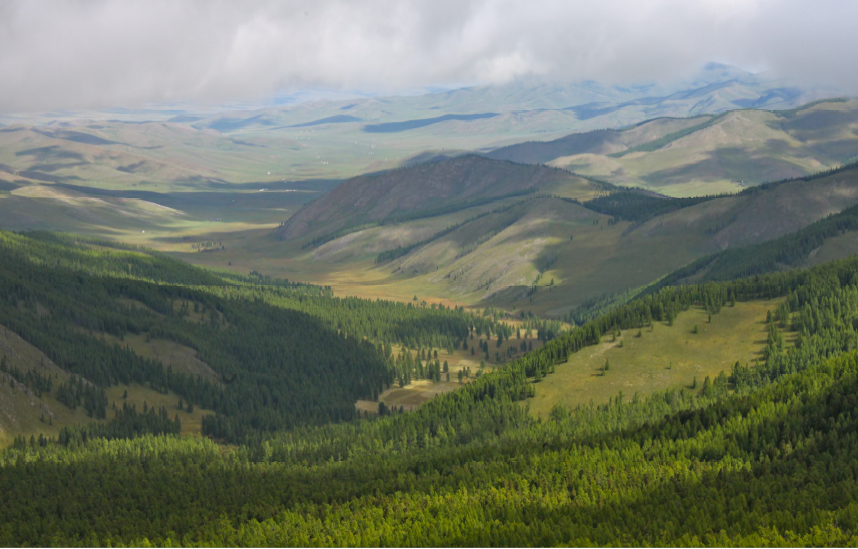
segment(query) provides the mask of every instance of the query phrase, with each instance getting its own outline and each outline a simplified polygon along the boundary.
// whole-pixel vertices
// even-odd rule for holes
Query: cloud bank
[[[806,84],[832,85],[858,93],[858,35],[852,27],[858,19],[858,2],[767,0],[632,1],[604,0],[597,2],[481,0],[388,1],[384,0],[259,1],[94,0],[13,0],[0,3],[0,112],[139,106],[149,102],[250,100],[307,88],[360,89],[392,94],[400,90],[457,83],[502,83],[529,76],[572,81],[592,79],[615,84],[671,78],[690,74],[711,60],[789,77]]]

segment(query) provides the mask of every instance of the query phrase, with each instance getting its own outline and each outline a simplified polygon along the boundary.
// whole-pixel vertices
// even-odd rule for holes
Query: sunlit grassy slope
[[[526,402],[536,416],[545,416],[556,403],[569,407],[591,402],[601,404],[622,392],[627,399],[671,388],[683,387],[691,390],[696,378],[699,391],[706,376],[713,378],[723,371],[729,375],[734,362],[753,365],[757,359],[763,360],[762,351],[765,347],[767,334],[766,313],[775,309],[781,300],[739,302],[733,307],[725,307],[709,321],[707,313],[698,306],[678,315],[672,326],[659,322],[641,330],[625,330],[615,341],[612,335],[605,336],[600,345],[587,348],[573,355],[568,362],[557,366],[555,373],[536,383],[536,396]],[[602,372],[607,361],[610,369]]]
[[[314,147],[329,147],[330,158],[320,153],[319,163],[365,145],[367,159],[379,151],[368,140],[342,144],[327,138],[344,130],[341,123],[295,126],[315,120],[308,116],[281,126],[254,123],[220,128],[174,123],[127,124],[102,122],[64,128],[5,128],[0,134],[0,227],[54,229],[124,241],[174,253],[186,260],[245,273],[254,270],[291,279],[331,285],[340,294],[408,300],[415,295],[450,304],[490,305],[560,316],[589,299],[642,286],[698,257],[730,247],[764,241],[795,230],[857,201],[853,174],[782,186],[761,196],[723,198],[661,216],[637,227],[625,221],[610,225],[608,217],[543,194],[585,200],[604,190],[598,183],[558,170],[464,157],[357,179],[357,185],[343,185],[330,195],[341,199],[331,209],[320,195],[332,182],[292,183],[280,167],[265,169],[266,162],[287,162],[288,155],[274,142],[282,132],[291,132],[303,155]],[[749,182],[815,171],[855,154],[855,102],[825,102],[787,113],[743,109],[720,117],[664,118],[621,130],[589,134],[578,157],[590,163],[573,168],[619,183],[648,186],[669,194],[698,194],[741,188],[733,180]],[[478,189],[464,199],[496,201],[419,219],[355,232],[316,247],[304,247],[307,239],[368,221],[455,205],[463,199],[454,183],[468,180]],[[483,216],[394,260],[376,264],[377,254],[429,239],[446,228],[506,206],[511,209]],[[440,139],[450,124],[497,124],[497,117],[443,122],[413,130]],[[546,160],[537,142],[520,147],[521,160]],[[639,147],[702,125],[706,126],[649,151]],[[366,133],[367,139],[412,140],[410,132]],[[823,259],[846,254],[850,242],[816,251]],[[380,181],[391,183],[374,195],[363,190]],[[532,189],[531,194],[505,198],[500,196]],[[271,234],[299,239],[278,242]],[[348,167],[349,176],[369,169]],[[435,150],[425,158],[454,153]],[[367,123],[385,122],[352,114]],[[116,172],[101,179],[98,169]],[[196,176],[188,178],[178,172],[185,169]],[[449,139],[465,139],[455,132]],[[621,155],[631,147],[640,151]],[[409,181],[395,181],[398,173]]]

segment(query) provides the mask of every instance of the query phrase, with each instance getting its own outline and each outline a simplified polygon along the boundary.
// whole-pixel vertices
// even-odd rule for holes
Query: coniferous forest
[[[126,0],[3,0],[0,17],[0,547],[858,547],[858,77],[857,2],[527,2],[523,0],[446,2],[225,2]]]
[[[848,545],[858,529],[858,420],[855,397],[858,386],[858,259],[842,260],[810,269],[661,289],[619,307],[547,342],[544,346],[412,411],[362,418],[352,404],[394,383],[389,344],[456,344],[470,334],[503,331],[502,321],[457,310],[333,298],[315,287],[266,286],[250,280],[221,279],[216,274],[134,251],[97,249],[63,238],[3,232],[2,323],[42,350],[77,380],[59,387],[17,371],[9,374],[44,391],[54,391],[72,405],[85,402],[103,422],[62,431],[58,439],[18,440],[0,456],[0,545],[557,545]],[[554,409],[545,421],[532,418],[525,405],[537,381],[614,330],[666,324],[689,307],[703,307],[713,315],[737,302],[785,297],[770,319],[764,360],[754,365],[737,362],[731,372],[703,381],[703,390],[673,389],[645,397],[619,394],[606,404]],[[215,412],[203,425],[204,438],[181,438],[179,421],[164,409],[107,408],[103,388],[130,381],[177,393],[188,402]],[[185,376],[104,339],[145,332],[192,346],[216,373],[217,381]],[[117,307],[120,296],[145,306]],[[798,333],[793,345],[783,343],[786,330]]]

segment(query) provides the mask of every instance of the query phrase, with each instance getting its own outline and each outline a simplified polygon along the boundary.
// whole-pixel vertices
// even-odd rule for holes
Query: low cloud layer
[[[149,102],[251,100],[305,88],[358,89],[387,93],[427,86],[505,82],[527,76],[566,80],[593,79],[613,83],[672,78],[692,73],[710,60],[793,78],[802,83],[832,85],[853,93],[858,92],[858,36],[853,27],[858,18],[858,2],[755,0],[548,2],[465,0],[399,1],[178,1],[174,0],[68,1],[12,0],[0,3],[0,112],[138,106]]]

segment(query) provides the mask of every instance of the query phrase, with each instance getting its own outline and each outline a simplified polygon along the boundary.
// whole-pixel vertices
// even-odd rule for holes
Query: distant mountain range
[[[62,168],[50,173],[100,182],[114,178],[121,184],[146,182],[177,183],[189,169],[205,177],[236,183],[317,179],[340,179],[400,166],[428,152],[451,154],[476,151],[487,152],[507,145],[536,140],[545,141],[584,131],[626,128],[654,118],[683,118],[747,108],[784,110],[838,95],[837,90],[801,87],[725,65],[711,63],[693,76],[676,82],[621,86],[592,82],[519,81],[504,85],[479,86],[417,95],[316,100],[260,108],[222,111],[172,105],[162,108],[52,113],[20,117],[0,117],[11,129],[34,128],[70,131],[92,135],[90,143],[114,142],[161,148],[148,159],[140,157],[141,149],[121,149],[141,158],[128,160],[166,175],[151,177],[141,168],[137,182],[126,174],[88,173],[86,169],[64,174]],[[224,160],[208,159],[209,149],[227,151]],[[15,162],[0,161],[21,170]],[[155,129],[155,123],[172,129]]]

